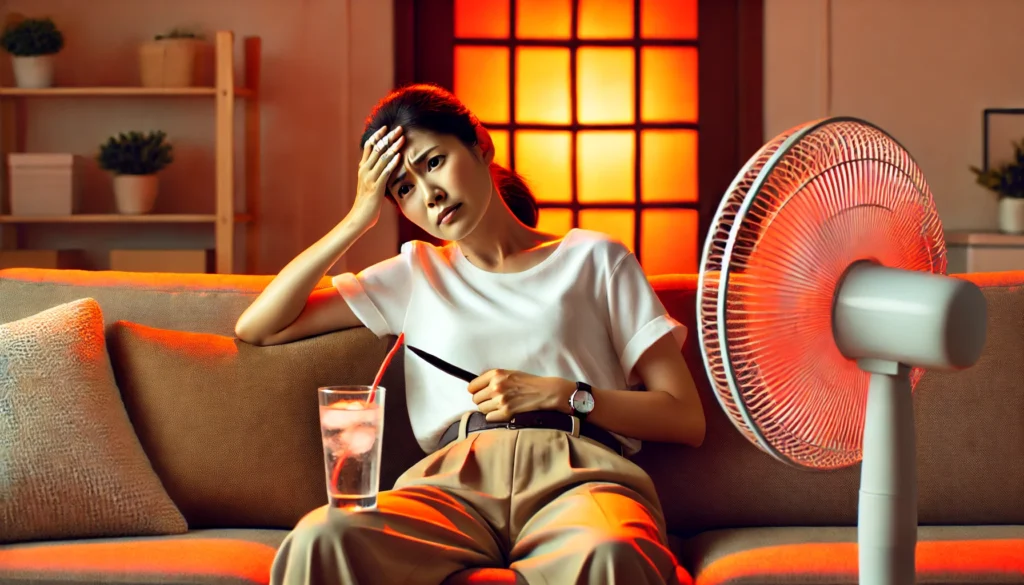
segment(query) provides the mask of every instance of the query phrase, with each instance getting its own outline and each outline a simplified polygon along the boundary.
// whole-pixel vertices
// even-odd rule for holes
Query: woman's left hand
[[[556,410],[568,413],[569,398],[576,385],[568,380],[556,377],[541,377],[514,370],[489,370],[469,383],[468,389],[481,412],[485,413],[487,421],[498,422],[509,421],[514,414],[538,410]]]

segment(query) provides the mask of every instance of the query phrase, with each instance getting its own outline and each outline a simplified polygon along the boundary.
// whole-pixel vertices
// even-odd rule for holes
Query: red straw
[[[392,359],[404,342],[404,331],[398,337],[394,345],[385,358],[378,371],[371,387],[368,403],[373,403],[375,398],[375,391],[382,379]]]

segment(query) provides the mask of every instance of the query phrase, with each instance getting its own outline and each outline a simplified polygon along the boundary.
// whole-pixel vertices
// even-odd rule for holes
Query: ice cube
[[[370,425],[361,425],[348,428],[340,434],[340,443],[351,455],[358,455],[366,453],[374,447],[377,437],[376,427]]]
[[[340,430],[363,424],[376,422],[376,406],[371,405],[368,409],[365,404],[357,401],[342,401],[321,409],[321,421],[324,428],[328,430]]]

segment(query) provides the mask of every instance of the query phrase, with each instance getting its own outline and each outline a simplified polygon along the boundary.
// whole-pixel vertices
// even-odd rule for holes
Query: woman
[[[473,567],[511,567],[529,584],[624,583],[635,585],[675,582],[676,561],[667,546],[661,507],[649,476],[627,459],[645,439],[699,445],[704,437],[704,413],[680,350],[686,328],[668,316],[635,258],[621,243],[595,232],[576,229],[561,238],[535,230],[537,209],[527,188],[512,172],[493,164],[494,150],[488,132],[452,94],[435,86],[415,85],[392,92],[373,111],[365,128],[356,199],[349,214],[329,233],[289,263],[240,317],[235,334],[251,344],[275,344],[363,324],[379,336],[405,334],[406,342],[482,375],[467,385],[411,355],[406,359],[406,398],[413,430],[426,457],[401,476],[392,490],[380,493],[376,509],[345,512],[324,506],[303,519],[280,548],[273,567],[272,583],[372,583],[437,585],[460,570]],[[332,288],[313,290],[326,271],[377,221],[384,198],[392,201],[409,220],[448,245],[440,247],[422,242],[404,243],[400,254],[358,273],[335,276]]]

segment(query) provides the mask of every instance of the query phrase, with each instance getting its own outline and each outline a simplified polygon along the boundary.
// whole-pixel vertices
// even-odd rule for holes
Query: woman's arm
[[[615,433],[641,440],[680,443],[696,446],[702,445],[705,434],[704,412],[695,384],[684,359],[671,335],[665,335],[641,355],[636,367],[648,391],[641,392],[618,389],[593,389],[595,408],[587,417],[587,421]],[[557,410],[571,415],[569,400],[576,382],[556,377],[540,377],[516,371],[491,370],[471,382],[468,388],[480,410],[492,421],[507,421],[513,414],[537,410]]]
[[[334,330],[357,326],[359,321],[339,293],[334,288],[313,290],[324,275],[365,231],[365,227],[347,217],[327,234],[287,264],[248,308],[240,316],[235,327],[235,334],[240,340],[257,345],[274,345]]]
[[[278,344],[334,330],[357,326],[360,322],[338,292],[332,289],[313,290],[326,273],[362,235],[376,224],[385,194],[387,180],[401,158],[400,149],[404,142],[400,127],[384,135],[386,128],[382,127],[365,143],[359,165],[356,197],[352,208],[346,217],[327,234],[288,263],[248,308],[240,315],[235,327],[235,334],[241,340],[258,345]]]

